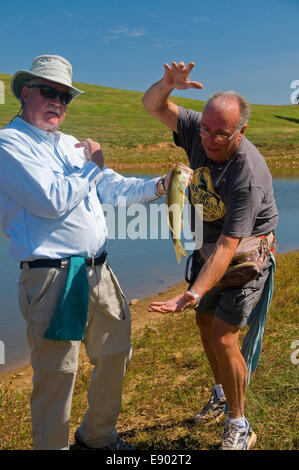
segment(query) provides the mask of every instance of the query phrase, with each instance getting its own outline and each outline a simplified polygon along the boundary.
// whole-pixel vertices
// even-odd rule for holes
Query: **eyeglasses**
[[[72,95],[68,92],[61,92],[59,91],[55,88],[51,86],[45,85],[34,84],[30,85],[27,85],[28,88],[38,88],[42,97],[49,99],[56,99],[58,95],[61,104],[66,105],[70,103],[72,99]]]
[[[212,137],[216,143],[223,144],[227,143],[228,142],[233,138],[235,134],[241,130],[243,126],[242,127],[238,127],[231,136],[228,136],[224,134],[220,133],[216,133],[207,131],[206,129],[202,128],[199,129],[199,133],[203,136],[207,138],[208,137]]]

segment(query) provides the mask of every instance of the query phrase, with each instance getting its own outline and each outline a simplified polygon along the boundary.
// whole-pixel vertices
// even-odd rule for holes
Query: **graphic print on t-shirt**
[[[213,185],[211,176],[210,171],[208,167],[202,167],[194,170],[192,182],[190,188],[191,202],[194,207],[197,204],[202,204],[203,208],[203,220],[207,222],[211,222],[215,220],[219,219],[223,217],[226,211],[225,206],[220,196],[216,192]]]

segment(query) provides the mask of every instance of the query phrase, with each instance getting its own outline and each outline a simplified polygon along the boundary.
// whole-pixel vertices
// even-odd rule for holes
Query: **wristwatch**
[[[157,185],[157,189],[159,189],[159,194],[157,191],[158,196],[163,195],[166,193],[166,189],[164,183],[164,179],[166,175],[163,176],[158,180]]]
[[[190,289],[186,292],[189,292],[195,297],[197,302],[196,303],[193,307],[193,308],[197,308],[199,306],[201,299],[199,295],[200,294],[198,294],[194,291]]]

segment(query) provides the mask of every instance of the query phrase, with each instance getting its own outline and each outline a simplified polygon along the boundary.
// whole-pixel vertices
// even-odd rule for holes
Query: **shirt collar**
[[[43,130],[35,126],[34,126],[23,119],[19,116],[16,116],[15,120],[14,120],[17,124],[18,125],[24,128],[24,127],[29,129],[35,134],[42,139],[50,142],[56,146],[58,142],[61,135],[61,132],[56,130],[54,133],[46,131]]]

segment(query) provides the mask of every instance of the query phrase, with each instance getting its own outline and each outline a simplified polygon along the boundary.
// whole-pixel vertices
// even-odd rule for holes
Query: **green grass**
[[[74,135],[79,139],[89,137],[100,142],[103,146],[106,156],[111,164],[137,164],[144,163],[169,164],[170,157],[186,160],[185,154],[172,146],[161,148],[156,144],[172,142],[172,136],[169,130],[150,116],[144,109],[141,101],[143,94],[138,92],[109,88],[87,84],[75,84],[86,93],[77,99],[69,106],[67,118],[61,128],[65,132]],[[267,158],[269,166],[283,166],[294,167],[299,166],[299,105],[281,106],[252,105],[252,114],[246,135],[261,151]],[[18,102],[13,96],[10,89],[10,82],[11,76],[0,74],[0,78],[5,84],[5,104],[0,106],[0,127],[6,125],[19,109]],[[180,105],[202,111],[205,102],[194,100],[173,97],[173,101]]]
[[[191,311],[166,317],[156,328],[145,328],[135,341],[135,352],[134,361],[126,378],[126,400],[120,422],[127,430],[126,434],[142,449],[214,449],[221,439],[223,423],[207,427],[192,427],[188,422],[206,402],[209,396],[212,379],[208,363],[203,352],[193,314]],[[294,272],[298,272],[299,264],[299,251],[278,256],[274,296],[270,310],[263,341],[263,351],[257,372],[253,374],[247,394],[246,415],[258,437],[257,449],[299,449],[298,405],[297,401],[298,391],[299,367],[291,363],[291,344],[298,336],[299,290]],[[139,419],[141,412],[144,425],[134,425],[134,420]]]
[[[208,427],[191,426],[190,420],[201,408],[209,398],[212,378],[208,362],[204,354],[192,311],[186,311],[182,314],[172,314],[146,325],[133,336],[134,355],[125,379],[122,410],[118,422],[118,428],[124,437],[141,450],[207,450],[216,449],[220,442],[224,423],[213,424]],[[245,413],[258,437],[256,449],[285,450],[299,449],[298,416],[298,390],[299,366],[291,363],[291,343],[298,338],[299,289],[296,276],[299,266],[299,251],[278,255],[274,294],[267,321],[263,341],[263,350],[257,372],[253,374],[248,388]],[[30,390],[19,387],[16,391],[12,386],[16,378],[12,378],[10,384],[0,387],[0,445],[2,449],[32,449],[29,402]],[[86,409],[87,390],[92,369],[83,357],[78,373],[73,399],[70,438],[80,422]],[[146,302],[142,307],[147,308]]]

